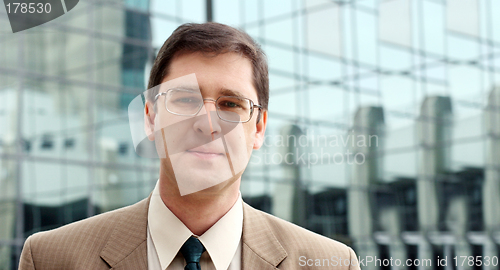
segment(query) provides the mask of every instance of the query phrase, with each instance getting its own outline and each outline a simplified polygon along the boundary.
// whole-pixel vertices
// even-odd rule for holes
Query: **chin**
[[[242,172],[241,172],[232,177],[226,180],[220,181],[220,179],[210,186],[203,189],[198,190],[198,191],[183,195],[181,191],[181,196],[197,197],[199,198],[204,197],[208,197],[225,196],[230,194],[239,190],[239,182]],[[178,190],[180,191],[182,187]]]

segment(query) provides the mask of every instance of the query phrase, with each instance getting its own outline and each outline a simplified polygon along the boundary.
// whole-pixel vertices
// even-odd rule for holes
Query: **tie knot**
[[[199,263],[202,254],[205,250],[205,249],[202,243],[196,238],[192,236],[183,244],[183,245],[180,250],[181,254],[183,255],[185,259],[187,264],[194,263]]]

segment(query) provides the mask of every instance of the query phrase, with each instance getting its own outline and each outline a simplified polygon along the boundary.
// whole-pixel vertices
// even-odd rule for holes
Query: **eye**
[[[221,105],[226,107],[231,108],[241,107],[240,105],[234,102],[230,101],[223,101]]]
[[[239,98],[235,97],[223,97],[219,99],[218,104],[217,104],[219,108],[223,110],[227,110],[236,111],[236,110],[241,111],[245,111],[249,109],[248,102],[244,99]]]
[[[189,98],[185,97],[187,98],[180,98],[175,101],[179,102],[186,103],[190,103],[197,102],[193,99],[195,98]]]
[[[186,97],[179,97],[174,99],[173,101],[174,103],[183,104],[196,104],[200,103],[200,98],[198,97],[188,96],[184,96]]]

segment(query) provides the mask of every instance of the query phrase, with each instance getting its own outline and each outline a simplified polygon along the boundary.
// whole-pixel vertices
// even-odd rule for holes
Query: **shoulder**
[[[281,245],[287,254],[288,258],[292,258],[299,264],[302,262],[306,263],[312,259],[313,261],[320,260],[329,260],[330,265],[334,264],[338,261],[340,266],[340,261],[348,261],[357,262],[355,253],[350,247],[340,242],[313,232],[277,217],[245,205],[245,212],[248,218],[255,219],[265,228],[271,232]]]
[[[21,257],[21,263],[32,261],[30,264],[36,265],[37,267],[50,264],[52,267],[41,267],[41,269],[55,269],[60,267],[60,269],[69,267],[64,263],[71,262],[77,262],[86,257],[91,258],[97,258],[100,263],[99,254],[106,244],[114,229],[129,221],[130,217],[143,218],[146,225],[147,221],[147,198],[133,205],[125,207],[104,213],[48,231],[39,232],[30,236],[25,243]],[[143,216],[141,217],[141,211]]]
[[[65,225],[56,229],[36,233],[30,236],[32,246],[34,243],[41,244],[49,242],[50,243],[58,242],[71,244],[71,243],[76,242],[80,245],[88,241],[93,241],[95,244],[95,240],[104,241],[103,236],[109,235],[113,229],[124,219],[127,217],[125,216],[137,208],[138,204],[143,203],[143,201],[136,204],[111,211],[87,218],[83,220]]]

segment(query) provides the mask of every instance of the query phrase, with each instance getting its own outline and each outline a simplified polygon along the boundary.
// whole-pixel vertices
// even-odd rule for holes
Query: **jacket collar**
[[[151,193],[149,197],[133,205],[116,211],[122,211],[116,214],[121,216],[109,238],[104,248],[100,254],[101,258],[107,262],[112,269],[147,269],[147,216],[149,203],[151,198]]]
[[[287,257],[287,253],[276,237],[272,232],[269,226],[264,214],[245,203],[243,203],[243,222],[242,245],[242,270],[253,269],[274,269]]]
[[[147,269],[147,224],[148,208],[151,197],[151,193],[149,197],[137,203],[122,210],[121,217],[100,254],[101,258],[108,263],[111,268],[116,269]],[[242,260],[241,262],[242,270],[253,269],[275,269],[288,255],[276,237],[272,232],[267,221],[262,213],[243,202]]]

